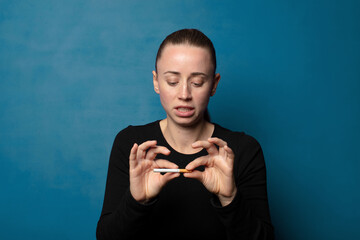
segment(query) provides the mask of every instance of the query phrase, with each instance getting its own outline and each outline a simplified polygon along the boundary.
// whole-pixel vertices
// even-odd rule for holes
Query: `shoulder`
[[[228,145],[233,151],[235,155],[234,165],[235,173],[237,177],[244,176],[248,176],[248,173],[256,172],[258,169],[265,170],[265,163],[263,155],[262,149],[258,141],[253,137],[249,135],[244,132],[238,132],[227,129],[217,125],[217,137],[221,138],[228,143]]]
[[[235,150],[237,149],[242,150],[251,148],[252,149],[256,148],[260,148],[260,145],[258,141],[253,137],[249,135],[242,131],[233,131],[223,127],[217,124],[215,124],[215,129],[214,136],[222,139],[228,143],[229,147]]]
[[[130,125],[119,132],[117,134],[114,140],[112,150],[113,153],[122,153],[123,156],[127,156],[129,153],[134,144],[135,143],[140,144],[146,141],[155,139],[156,131],[157,133],[156,126],[158,125],[158,121],[154,121],[156,122],[149,123],[145,125],[140,125],[136,126]]]
[[[155,121],[144,125],[130,125],[122,130],[117,134],[115,138],[115,142],[121,141],[122,142],[138,143],[142,143],[143,141],[152,140],[152,139],[157,131],[159,126],[159,121]]]

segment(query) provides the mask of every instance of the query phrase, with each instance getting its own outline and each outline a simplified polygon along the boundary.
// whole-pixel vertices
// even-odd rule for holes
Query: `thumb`
[[[161,177],[161,183],[162,187],[164,186],[170,181],[175,178],[179,177],[180,175],[180,173],[167,173],[162,176]]]
[[[198,168],[196,167],[207,165],[209,160],[209,156],[207,155],[198,158],[189,163],[186,167],[187,170],[191,170],[193,172],[188,173],[184,173],[184,177],[196,179],[200,181],[200,182],[204,182],[203,181],[204,172],[196,170],[193,169]]]
[[[203,175],[204,173],[200,171],[196,170],[193,171],[188,173],[184,173],[184,177],[189,178],[197,179],[198,181],[203,182],[202,179],[203,181]]]
[[[180,173],[167,173],[165,174],[160,176],[160,183],[161,187],[165,186],[168,182],[175,178],[180,176]],[[172,168],[177,169],[179,168],[176,164],[171,162],[167,160],[161,159],[159,159],[155,161],[157,167],[162,168]]]

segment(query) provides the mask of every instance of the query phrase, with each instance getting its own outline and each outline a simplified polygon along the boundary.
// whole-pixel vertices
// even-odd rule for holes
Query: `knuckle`
[[[145,143],[141,143],[143,144],[139,145],[139,150],[144,150],[145,148]]]

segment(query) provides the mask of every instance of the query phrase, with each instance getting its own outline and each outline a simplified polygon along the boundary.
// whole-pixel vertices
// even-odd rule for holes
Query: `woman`
[[[153,73],[154,90],[160,97],[161,103],[166,113],[167,118],[142,126],[130,126],[120,132],[115,139],[110,158],[103,209],[97,228],[97,239],[142,239],[146,238],[167,239],[273,239],[273,228],[271,224],[268,207],[266,187],[266,171],[261,147],[255,139],[243,133],[231,131],[209,121],[207,114],[208,99],[215,94],[221,76],[216,72],[216,61],[215,50],[211,41],[200,31],[193,29],[183,29],[169,35],[162,43],[159,48]],[[186,169],[186,173],[170,172],[163,174],[154,171],[155,168]]]

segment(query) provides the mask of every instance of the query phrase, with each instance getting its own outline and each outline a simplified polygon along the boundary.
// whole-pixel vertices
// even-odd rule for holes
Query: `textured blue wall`
[[[268,170],[268,187],[272,218],[278,239],[360,239],[360,212],[358,207],[360,200],[360,8],[360,1],[310,1],[266,0],[248,1],[104,1],[70,0],[66,1],[0,0],[0,190],[0,239],[94,239],[96,224],[101,211],[109,153],[116,133],[129,124],[141,124],[163,118],[164,114],[157,96],[152,89],[152,72],[157,48],[164,37],[171,32],[186,27],[199,28],[212,39],[217,49],[219,68],[222,78],[217,94],[212,98],[209,108],[214,121],[233,130],[243,130],[257,138],[263,147]]]

